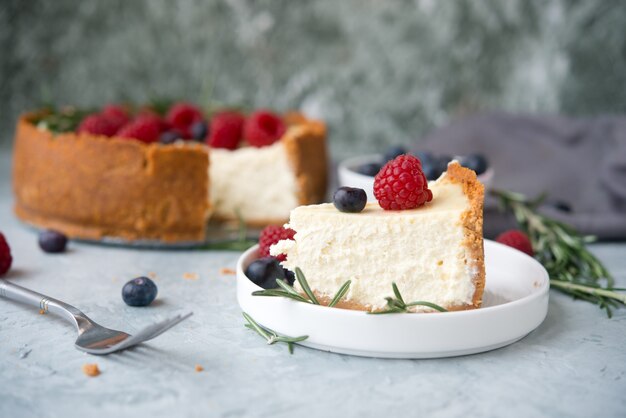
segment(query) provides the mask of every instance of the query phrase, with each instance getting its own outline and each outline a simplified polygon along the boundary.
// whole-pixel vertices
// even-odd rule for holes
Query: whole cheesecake
[[[336,306],[357,310],[380,311],[386,307],[385,297],[393,296],[392,283],[396,283],[405,301],[428,301],[450,310],[462,310],[480,307],[485,283],[483,240],[482,232],[484,188],[473,171],[452,162],[445,173],[436,181],[428,184],[433,200],[415,209],[407,210],[383,210],[377,202],[369,202],[361,213],[342,213],[332,204],[302,206],[292,210],[288,227],[295,231],[294,240],[281,240],[270,248],[271,255],[286,254],[285,267],[293,271],[297,266],[303,271],[312,289],[327,304],[343,283],[351,279],[351,285],[345,299]]]
[[[243,221],[247,224],[258,226],[283,223],[288,219],[289,211],[299,205],[315,203],[324,199],[327,177],[326,128],[322,122],[308,119],[299,113],[282,114],[286,129],[280,137],[269,146],[253,147],[243,141],[234,149],[222,149],[199,142],[181,139],[167,143],[154,142],[146,143],[136,139],[74,131],[57,133],[38,123],[43,113],[33,112],[22,116],[17,123],[13,159],[13,185],[15,197],[15,213],[22,220],[37,227],[57,229],[72,238],[92,239],[113,238],[175,242],[204,241],[207,237],[207,221]]]

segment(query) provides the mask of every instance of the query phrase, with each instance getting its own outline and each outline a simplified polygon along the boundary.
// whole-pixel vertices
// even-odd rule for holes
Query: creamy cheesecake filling
[[[331,204],[298,207],[292,211],[288,226],[296,231],[295,240],[282,240],[271,248],[272,255],[287,253],[287,259],[282,265],[293,270],[297,266],[304,272],[312,288],[323,295],[332,297],[345,281],[353,280],[346,299],[376,310],[386,307],[385,296],[393,296],[391,284],[395,281],[406,301],[428,301],[447,307],[471,305],[475,289],[474,278],[478,273],[464,244],[465,237],[461,216],[467,209],[469,202],[460,185],[446,182],[444,176],[430,186],[434,196],[432,202],[418,209],[406,211],[384,211],[375,203],[369,203],[363,212],[355,214],[341,213]]]
[[[260,148],[252,147],[245,147],[234,150],[212,148],[210,152],[210,162],[209,171],[211,203],[214,209],[214,215],[223,219],[237,219],[238,212],[246,222],[257,221],[280,221],[288,218],[290,210],[299,205],[297,197],[297,185],[295,175],[282,142],[278,141],[272,145]]]

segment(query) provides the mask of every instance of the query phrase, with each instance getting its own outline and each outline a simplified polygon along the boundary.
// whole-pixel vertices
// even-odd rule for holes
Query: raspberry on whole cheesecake
[[[145,143],[150,143],[158,141],[161,133],[161,122],[158,117],[150,116],[140,116],[122,128],[117,134],[118,137],[127,138],[133,138]]]
[[[0,276],[7,273],[11,266],[12,262],[12,258],[10,248],[3,234],[0,232]]]
[[[525,253],[530,256],[534,255],[532,244],[528,236],[523,232],[519,230],[513,229],[504,232],[497,236],[496,241],[505,245],[509,246]]]
[[[130,117],[127,111],[123,106],[119,105],[106,105],[101,112],[101,115],[108,120],[112,124],[115,126],[116,132],[129,122],[130,122]]]
[[[249,144],[256,147],[261,147],[270,145],[280,139],[286,130],[286,125],[280,116],[268,110],[258,110],[249,116],[245,123],[244,132],[244,137]]]
[[[415,157],[411,155],[401,155],[386,163],[375,177],[374,184],[374,194],[380,205],[384,210],[399,210],[414,209],[432,200],[433,195],[430,189],[428,189],[428,182],[423,172],[420,161]]]
[[[195,123],[203,121],[204,117],[200,109],[196,106],[192,104],[184,102],[180,102],[172,106],[168,112],[165,119],[171,126],[173,128],[185,134],[185,138],[189,138],[191,135],[190,129]]]
[[[294,230],[275,225],[269,225],[263,229],[259,237],[259,257],[266,257],[270,256],[269,250],[271,246],[282,240],[293,239],[295,232]],[[281,262],[286,260],[286,255],[282,254],[275,257]]]
[[[117,132],[118,128],[116,125],[107,118],[101,114],[92,114],[87,116],[82,120],[77,129],[78,134],[83,132],[90,133],[96,135],[113,136]]]
[[[241,113],[234,111],[224,111],[214,115],[211,120],[210,127],[210,131],[206,141],[209,146],[216,148],[223,148],[233,150],[237,148],[242,138],[243,130],[245,119]]]

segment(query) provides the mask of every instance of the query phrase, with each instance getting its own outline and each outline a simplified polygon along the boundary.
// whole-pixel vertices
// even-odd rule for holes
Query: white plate
[[[369,201],[376,201],[373,192],[374,177],[368,176],[357,172],[356,168],[364,164],[379,162],[382,160],[382,155],[377,154],[354,157],[341,161],[338,166],[338,178],[339,186],[356,187],[365,190]],[[488,190],[493,180],[494,171],[490,166],[487,171],[477,177]]]
[[[537,261],[521,252],[492,241],[485,240],[486,285],[482,308],[474,310],[440,313],[371,315],[361,312],[308,304],[278,297],[251,296],[251,292],[262,289],[245,277],[244,271],[248,264],[257,258],[258,246],[253,247],[240,256],[237,267],[237,297],[242,310],[251,315],[258,323],[279,333],[293,337],[304,335],[310,336],[302,345],[326,351],[370,357],[403,358],[437,358],[478,353],[502,347],[517,341],[539,326],[547,315],[549,282],[547,272]]]

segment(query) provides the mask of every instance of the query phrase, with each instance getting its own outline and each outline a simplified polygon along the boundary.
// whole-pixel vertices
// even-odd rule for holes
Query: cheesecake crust
[[[302,119],[302,115],[298,118],[292,114],[289,118],[298,120],[297,124],[290,127],[285,134],[282,139],[289,160],[295,174],[298,187],[297,197],[300,205],[305,205],[319,203],[324,200],[327,188],[328,174],[326,139],[326,127],[324,123],[318,121]]]
[[[475,308],[479,308],[482,304],[482,297],[484,292],[485,280],[483,225],[484,185],[478,180],[476,174],[473,170],[463,167],[458,162],[454,161],[448,164],[446,180],[452,183],[462,185],[464,194],[467,196],[470,204],[468,210],[461,214],[461,222],[463,226],[465,239],[462,244],[466,248],[469,255],[465,262],[472,270],[476,271],[473,280],[475,287],[475,291],[473,296],[472,305],[462,306],[454,306],[447,309],[452,310],[461,310]]]
[[[178,146],[142,143],[134,140],[72,132],[57,134],[38,128],[31,122],[37,114],[31,113],[21,116],[17,125],[13,158],[13,186],[15,197],[15,213],[21,220],[38,227],[60,230],[71,238],[94,239],[113,237],[131,240],[144,239],[168,242],[199,241],[205,238],[206,223],[211,211],[208,195],[209,184],[208,180],[209,150],[205,145],[191,143]]]

